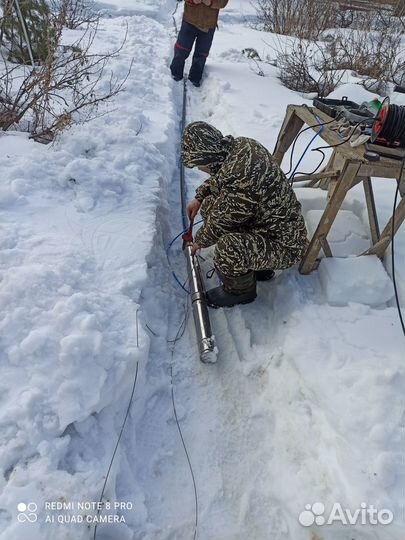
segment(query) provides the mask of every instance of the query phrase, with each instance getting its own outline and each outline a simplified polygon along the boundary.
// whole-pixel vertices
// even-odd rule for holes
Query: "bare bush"
[[[77,29],[83,25],[96,24],[99,20],[99,14],[96,9],[95,4],[92,0],[51,0],[50,4],[51,6],[51,11],[58,19],[62,14],[63,20],[63,25],[70,29]]]
[[[257,0],[256,5],[255,4],[259,26],[261,29],[277,34],[295,36],[300,38],[309,39],[317,38],[326,29],[334,26],[336,17],[336,6],[334,2],[326,2],[319,0]]]
[[[368,89],[378,92],[384,91],[387,83],[391,81],[400,84],[405,72],[405,62],[402,49],[402,34],[371,31],[357,31],[338,32],[335,36],[333,42],[328,45],[328,53],[336,69],[353,71],[364,79],[363,85]]]
[[[273,33],[292,36],[307,39],[317,39],[326,29],[335,28],[369,29],[389,32],[401,30],[403,33],[405,26],[405,11],[402,18],[398,16],[387,2],[351,0],[255,0],[255,4],[257,20],[257,27]]]
[[[350,24],[352,28],[325,31],[318,37],[323,41],[292,39],[286,44],[279,44],[277,48],[277,63],[280,68],[280,78],[287,87],[303,92],[315,92],[325,96],[337,86],[347,70],[356,74],[365,88],[381,94],[387,90],[387,84],[392,82],[402,86],[405,81],[405,57],[403,49],[403,33],[400,20],[385,8],[377,9],[371,8],[367,11],[354,11]]]
[[[399,17],[404,17],[405,15],[405,0],[398,0],[396,1],[395,14]]]
[[[340,28],[348,28],[352,27],[356,19],[357,11],[353,9],[336,9],[335,16],[335,27]]]
[[[98,115],[98,106],[121,91],[129,73],[122,79],[117,79],[109,69],[110,61],[118,55],[125,41],[126,37],[119,48],[111,52],[95,55],[91,50],[97,31],[97,27],[86,31],[81,39],[70,46],[61,46],[60,41],[63,27],[59,24],[57,33],[58,44],[53,54],[49,54],[43,65],[33,68],[22,66],[11,66],[3,56],[4,69],[0,77],[0,128],[4,131],[24,123],[35,139],[44,142],[49,142],[61,131],[74,122],[84,122]]]
[[[307,93],[316,93],[321,96],[326,96],[336,88],[342,79],[343,73],[336,68],[329,54],[322,43],[308,41],[301,39],[292,41],[285,46],[283,50],[279,50],[277,57],[277,65],[280,70],[279,78],[287,88],[297,91]]]

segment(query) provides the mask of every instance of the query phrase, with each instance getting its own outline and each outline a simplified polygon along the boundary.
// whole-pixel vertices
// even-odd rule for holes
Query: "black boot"
[[[188,79],[195,87],[199,87],[201,86],[201,82],[202,81],[198,80],[191,79],[189,76]]]
[[[251,271],[246,274],[236,277],[228,277],[219,272],[218,273],[223,284],[222,286],[214,288],[206,292],[206,299],[209,306],[214,308],[227,307],[232,307],[238,304],[246,304],[254,301],[256,297],[256,282],[253,271]]]
[[[274,270],[270,269],[266,269],[268,270],[255,271],[255,277],[257,281],[269,281],[273,279],[275,275],[275,274]]]

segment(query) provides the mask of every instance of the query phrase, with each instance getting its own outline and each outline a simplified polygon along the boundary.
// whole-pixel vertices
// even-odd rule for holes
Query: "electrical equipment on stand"
[[[377,98],[369,102],[365,102],[360,105],[344,97],[340,100],[321,98],[316,98],[313,102],[314,106],[333,118],[340,124],[339,132],[344,133],[344,127],[355,126],[358,131],[357,136],[351,136],[350,145],[355,146],[366,143],[366,152],[365,156],[378,155],[389,157],[393,159],[403,159],[405,155],[405,106],[390,104],[390,100],[387,96],[382,103]]]

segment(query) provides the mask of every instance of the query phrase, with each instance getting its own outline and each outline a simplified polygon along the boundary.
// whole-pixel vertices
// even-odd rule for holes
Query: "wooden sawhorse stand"
[[[301,262],[299,268],[300,274],[308,274],[318,267],[319,263],[318,255],[322,248],[327,257],[333,256],[327,240],[327,236],[331,228],[348,191],[358,183],[363,182],[371,234],[372,246],[360,255],[376,255],[382,259],[392,239],[392,217],[380,234],[371,181],[371,177],[382,178],[399,178],[402,162],[396,159],[381,157],[379,161],[371,162],[364,158],[365,146],[351,147],[349,141],[336,147],[328,164],[322,173],[317,174],[311,187],[320,179],[328,179],[329,192],[330,196],[320,221]],[[320,136],[330,145],[336,145],[342,142],[336,132],[330,129],[333,125],[332,118],[316,108],[311,108],[305,105],[301,106],[289,105],[276,145],[273,156],[277,163],[281,165],[284,155],[292,144],[304,124],[314,126],[313,130],[318,130],[321,122],[330,123],[324,127]],[[394,235],[405,219],[405,199],[402,179],[401,188],[401,199],[395,214]]]

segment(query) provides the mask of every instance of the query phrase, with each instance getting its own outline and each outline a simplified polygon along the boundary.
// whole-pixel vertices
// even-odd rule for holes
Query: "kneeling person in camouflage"
[[[256,280],[270,279],[276,269],[286,269],[300,261],[307,244],[307,234],[299,203],[284,174],[265,147],[253,139],[242,137],[223,136],[219,130],[204,122],[195,122],[188,125],[184,131],[182,143],[182,157],[185,167],[195,167],[210,174],[210,178],[197,188],[195,197],[186,208],[190,221],[200,210],[204,221],[203,225],[197,233],[193,247],[193,255],[197,250],[216,244],[214,263],[223,285],[207,291],[207,303],[213,307],[225,307],[252,302],[256,297]]]

